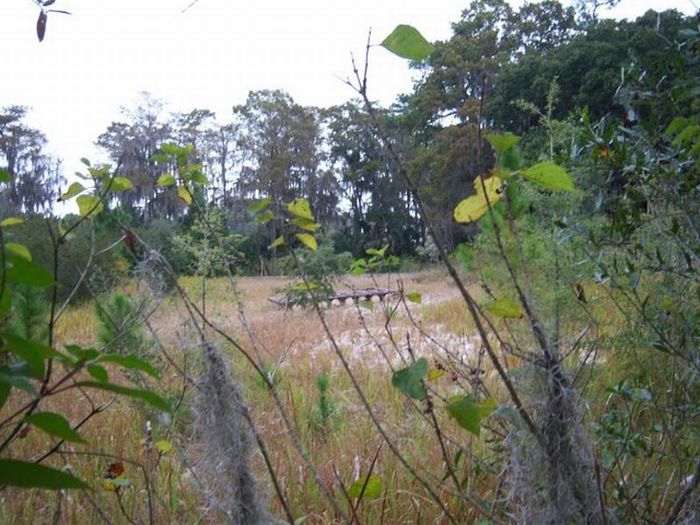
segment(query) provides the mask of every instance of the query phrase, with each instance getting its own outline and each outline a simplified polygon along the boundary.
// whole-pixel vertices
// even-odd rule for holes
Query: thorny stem
[[[466,288],[454,266],[451,262],[445,249],[440,241],[434,226],[430,221],[423,202],[416,186],[409,176],[401,158],[396,151],[388,137],[376,114],[374,107],[367,94],[367,69],[369,46],[368,42],[365,57],[365,66],[364,77],[361,78],[354,62],[353,67],[357,81],[357,85],[347,82],[362,98],[369,116],[384,146],[398,167],[400,176],[412,194],[418,208],[419,214],[436,246],[441,259],[445,265],[451,278],[457,287],[475,323],[477,330],[491,362],[509,393],[510,398],[529,430],[542,446],[544,443],[544,438],[525,408],[513,384],[499,360],[492,346],[478,313],[476,302]]]

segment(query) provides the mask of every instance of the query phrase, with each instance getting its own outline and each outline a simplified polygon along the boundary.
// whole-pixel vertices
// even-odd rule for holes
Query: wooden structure
[[[376,297],[380,301],[384,301],[387,297],[399,293],[391,289],[371,287],[373,288],[368,288],[339,291],[325,298],[321,302],[339,306],[363,300],[372,300]],[[268,298],[269,301],[283,308],[289,308],[304,302],[298,297],[287,295],[279,295]]]

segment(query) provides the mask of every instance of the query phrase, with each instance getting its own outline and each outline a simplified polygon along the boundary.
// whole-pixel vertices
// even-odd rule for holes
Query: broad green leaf
[[[77,195],[78,195],[87,189],[79,182],[73,182],[69,187],[66,192],[59,197],[59,201],[64,201],[68,200]]]
[[[282,245],[286,242],[284,236],[279,236],[273,241],[269,247],[269,249],[272,249]]]
[[[295,216],[314,221],[313,215],[311,211],[309,202],[305,199],[295,199],[295,200],[287,204],[287,208],[290,213]]]
[[[17,388],[26,392],[33,396],[38,394],[34,387],[25,377],[13,374],[11,368],[13,367],[0,367],[0,384]],[[33,371],[32,373],[29,375],[33,375]]]
[[[418,30],[411,26],[402,24],[397,26],[390,35],[385,38],[381,44],[381,46],[400,57],[416,61],[421,61],[428,57],[432,52],[434,48],[421,34]]]
[[[8,269],[6,273],[6,278],[8,282],[26,284],[44,288],[54,285],[54,280],[52,275],[43,267],[35,262],[25,261],[20,261]]]
[[[9,173],[6,169],[0,169],[0,183],[7,183],[11,181],[11,177]]]
[[[86,443],[71,426],[64,416],[51,412],[39,412],[25,418],[25,422],[32,425],[49,434],[60,438],[66,441],[78,443]]]
[[[28,248],[21,244],[9,242],[5,244],[5,250],[13,255],[18,258],[27,261],[32,261],[32,257],[30,252]]]
[[[123,191],[134,188],[132,183],[127,177],[118,176],[113,179],[111,183],[110,190],[117,192]]]
[[[372,475],[367,478],[365,478],[355,481],[348,487],[347,492],[350,498],[376,499],[382,496],[381,495],[383,486],[383,480],[380,476]]]
[[[273,219],[274,219],[274,215],[272,211],[271,210],[267,210],[262,213],[256,216],[255,221],[258,223],[262,224],[266,224]]]
[[[164,143],[160,145],[160,149],[164,154],[169,155],[175,157],[181,152],[181,148],[177,144],[171,143]]]
[[[354,261],[351,266],[350,270],[353,275],[358,276],[362,275],[366,272],[367,266],[367,262],[363,257]]]
[[[452,400],[446,407],[450,416],[454,418],[461,427],[478,436],[480,432],[481,413],[478,407],[468,397],[464,396]]]
[[[157,154],[153,154],[150,158],[151,161],[165,164],[166,163],[170,162],[170,157],[167,155],[160,153],[155,153]]]
[[[485,179],[481,176],[474,180],[475,194],[460,202],[455,209],[454,214],[455,220],[460,223],[465,223],[474,222],[486,214],[489,208],[489,203],[492,206],[501,199],[502,195],[501,187],[503,180],[496,176],[491,176]],[[484,185],[486,190],[484,194]],[[488,196],[488,201],[485,197]]]
[[[157,181],[157,186],[160,187],[166,187],[173,186],[176,184],[176,180],[174,176],[171,174],[164,174],[159,177]]]
[[[520,139],[521,138],[511,133],[503,135],[492,133],[487,133],[485,136],[486,139],[497,152],[502,154],[516,144],[517,144]]]
[[[366,253],[369,255],[380,257],[380,258],[385,256],[386,250],[388,249],[389,245],[390,244],[386,244],[380,249],[370,248],[366,249]]]
[[[27,340],[12,334],[4,333],[0,335],[5,342],[5,346],[16,356],[27,363],[36,377],[43,377],[45,369],[44,361],[53,358],[58,358],[63,361],[65,360],[64,356],[47,346],[37,342]]]
[[[202,185],[207,185],[210,183],[209,182],[208,178],[199,171],[195,171],[189,175],[189,180],[192,182]]]
[[[154,448],[162,454],[166,454],[172,451],[173,447],[173,445],[171,441],[167,440],[159,440],[154,443]]]
[[[151,365],[147,362],[139,358],[132,354],[128,355],[108,354],[100,357],[96,362],[108,362],[117,364],[123,368],[142,371],[156,378],[160,377],[158,371]]]
[[[405,368],[394,372],[392,379],[392,385],[411,398],[418,400],[422,400],[426,398],[427,394],[421,380],[428,374],[428,364],[426,358],[419,358],[416,362]]]
[[[92,348],[83,349],[82,347],[75,345],[65,345],[66,350],[80,361],[88,361],[96,358],[101,354],[96,349]]]
[[[189,190],[186,186],[178,186],[177,191],[177,193],[181,200],[188,206],[192,204],[193,200],[192,201],[192,196]]]
[[[103,209],[103,204],[98,196],[92,195],[80,195],[76,200],[79,210],[80,215],[84,217],[90,214],[95,215],[99,214]]]
[[[39,488],[56,490],[61,489],[86,489],[90,487],[81,480],[65,472],[38,464],[10,459],[0,459],[0,485],[5,485],[26,488]]]
[[[318,230],[321,226],[317,223],[312,220],[300,217],[294,217],[290,222],[295,225],[299,227],[308,231],[314,231]]]
[[[137,399],[139,399],[163,411],[170,412],[171,408],[166,401],[156,394],[147,390],[136,389],[110,383],[104,383],[89,381],[76,382],[76,386],[80,386],[88,388],[93,388],[112,392]]]
[[[1,221],[0,222],[0,227],[7,227],[16,225],[24,223],[24,219],[20,217],[8,217]]]
[[[87,371],[97,380],[103,383],[107,383],[109,380],[109,376],[107,370],[103,366],[96,364],[89,364],[87,367]]]
[[[2,289],[2,293],[0,295],[0,316],[8,315],[12,306],[11,294],[8,286],[6,286]]]
[[[311,250],[316,251],[318,246],[317,247],[317,242],[315,238],[310,234],[304,233],[300,233],[295,235],[298,240]]]
[[[406,294],[405,298],[412,302],[420,304],[422,301],[422,294],[418,292],[413,292]]]
[[[523,317],[523,312],[519,304],[515,300],[505,297],[486,304],[484,308],[492,314],[497,317],[515,319],[519,319]]]
[[[250,204],[249,204],[247,208],[248,212],[252,214],[256,214],[264,210],[269,207],[272,201],[270,197],[266,197],[259,200],[254,201]]]
[[[523,177],[544,188],[554,191],[574,191],[575,188],[571,176],[561,167],[549,161],[543,161],[532,166],[522,172]]]

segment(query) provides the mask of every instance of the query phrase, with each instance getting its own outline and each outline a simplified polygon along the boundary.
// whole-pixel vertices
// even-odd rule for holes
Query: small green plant
[[[336,405],[329,395],[331,380],[331,376],[326,372],[321,372],[315,376],[315,384],[318,394],[313,406],[311,418],[311,427],[317,430],[327,430],[330,426],[333,419],[337,411]]]
[[[147,352],[149,345],[143,334],[141,326],[141,315],[137,306],[126,296],[120,293],[114,293],[108,300],[101,304],[100,302],[95,302],[96,313],[100,323],[98,329],[98,339],[105,347],[116,353],[143,355]]]

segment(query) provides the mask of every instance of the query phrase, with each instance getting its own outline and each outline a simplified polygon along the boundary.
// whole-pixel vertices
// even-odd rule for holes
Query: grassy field
[[[5,489],[1,494],[0,523],[100,523],[220,523],[223,519],[213,499],[204,493],[196,466],[201,452],[192,433],[189,404],[194,390],[177,369],[196,379],[201,366],[201,348],[183,303],[173,294],[155,304],[148,323],[149,356],[161,372],[160,380],[147,382],[150,387],[181,407],[170,421],[140,405],[105,395],[76,396],[76,392],[52,398],[45,408],[62,412],[76,425],[94,406],[105,405],[105,410],[89,420],[79,429],[89,445],[67,445],[48,462],[69,469],[93,485],[94,491],[59,493]],[[206,314],[217,328],[227,333],[249,352],[275,383],[278,397],[322,483],[347,512],[349,506],[343,493],[355,480],[365,477],[374,461],[373,474],[383,478],[380,497],[363,500],[356,513],[359,523],[443,523],[440,509],[383,444],[381,436],[364,409],[315,311],[282,309],[267,300],[288,282],[279,278],[242,278],[236,282],[236,293],[226,279],[209,280],[206,286]],[[323,311],[333,339],[351,367],[379,423],[403,453],[431,481],[444,470],[442,452],[423,406],[417,406],[391,385],[391,370],[424,355],[433,367],[439,363],[449,372],[434,380],[435,388],[447,395],[466,379],[450,372],[450,362],[481,366],[479,348],[463,306],[445,274],[438,270],[383,278],[374,284],[369,278],[346,278],[335,289],[379,285],[421,294],[421,303],[392,301],[336,306]],[[270,391],[240,352],[209,328],[206,333],[228,355],[234,378],[240,385],[295,518],[306,517],[304,523],[335,523],[337,517],[301,458]],[[64,313],[56,330],[60,342],[96,346],[97,321],[93,305],[84,303]],[[480,442],[437,411],[452,455],[458,446],[478,450]],[[253,457],[260,492],[274,515],[283,516],[260,454]],[[51,441],[39,431],[29,429],[15,450],[24,457],[35,457],[51,447]],[[466,523],[476,519],[475,512],[451,494],[452,486],[444,482],[443,497],[453,513]],[[484,470],[479,477],[465,479],[475,493],[486,496],[495,490],[495,477]],[[122,463],[130,486],[115,490],[103,481],[114,463]],[[180,285],[201,307],[201,280],[183,277]],[[322,409],[316,378],[324,374],[328,384]],[[159,451],[151,442],[172,443],[172,450]],[[140,293],[134,285],[122,290],[135,299]],[[131,378],[110,376],[111,380],[127,384]]]

